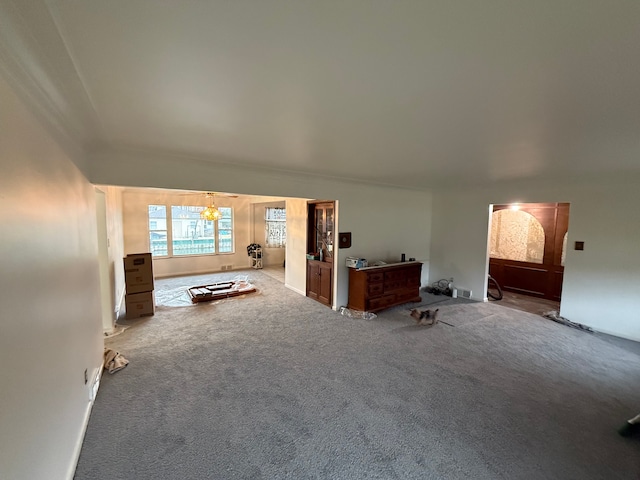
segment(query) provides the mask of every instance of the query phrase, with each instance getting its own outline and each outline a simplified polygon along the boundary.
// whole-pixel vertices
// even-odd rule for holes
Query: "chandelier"
[[[213,198],[215,194],[210,193],[206,195],[211,197],[210,205],[200,212],[200,218],[209,221],[217,221],[221,215],[219,210],[215,206]]]

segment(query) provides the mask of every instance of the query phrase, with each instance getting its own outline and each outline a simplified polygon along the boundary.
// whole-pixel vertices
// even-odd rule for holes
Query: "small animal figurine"
[[[418,325],[433,325],[438,323],[437,317],[439,309],[419,311],[418,309],[412,309],[410,315],[415,320]]]

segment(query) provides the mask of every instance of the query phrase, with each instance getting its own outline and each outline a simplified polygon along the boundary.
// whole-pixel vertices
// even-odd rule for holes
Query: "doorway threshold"
[[[542,315],[550,311],[560,311],[560,302],[556,301],[538,298],[513,292],[503,291],[503,299],[498,301],[490,299],[489,301],[498,305],[531,313]]]

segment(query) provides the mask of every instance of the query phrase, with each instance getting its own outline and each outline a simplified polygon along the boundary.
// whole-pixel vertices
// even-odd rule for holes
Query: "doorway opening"
[[[488,254],[488,274],[501,288],[503,295],[499,301],[501,305],[540,314],[553,310],[559,311],[561,299],[569,220],[569,203],[526,203],[524,204],[496,204],[491,206]]]
[[[287,221],[286,200],[253,203],[252,218],[252,242],[261,248],[261,259],[260,268],[265,274],[281,283],[285,283],[287,233]]]

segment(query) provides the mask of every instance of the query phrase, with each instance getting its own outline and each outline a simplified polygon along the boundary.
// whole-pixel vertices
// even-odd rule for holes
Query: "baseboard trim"
[[[209,269],[205,270],[191,271],[179,273],[163,274],[155,274],[153,277],[157,279],[168,278],[197,275],[213,274],[226,273],[235,271],[240,270],[252,270],[252,268],[248,266],[246,267],[234,267],[230,270],[213,270]]]
[[[623,335],[618,332],[613,331],[606,329],[602,329],[591,327],[596,333],[600,333],[620,338],[627,340],[638,342],[640,342],[640,337],[625,335]],[[585,326],[589,326],[587,325],[585,324]]]
[[[75,446],[71,464],[66,478],[70,480],[73,480],[77,467],[88,425],[92,409],[95,402],[95,397],[92,399],[90,395],[90,399],[85,410],[81,431]],[[104,362],[102,362],[99,367],[99,371],[97,376],[98,388],[101,383],[101,379],[104,368]]]
[[[306,296],[306,292],[300,290],[285,283],[284,286],[289,289],[303,296]]]

